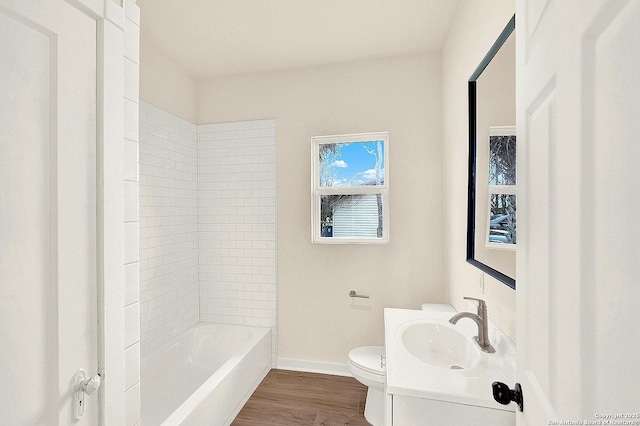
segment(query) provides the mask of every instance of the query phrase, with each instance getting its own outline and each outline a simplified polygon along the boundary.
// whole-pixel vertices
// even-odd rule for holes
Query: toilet
[[[368,422],[375,426],[379,426],[383,425],[384,413],[384,387],[386,380],[386,368],[384,364],[385,349],[384,346],[365,346],[353,349],[349,352],[348,361],[348,368],[352,375],[361,383],[368,387],[364,416]]]
[[[386,369],[385,350],[384,346],[364,346],[353,349],[349,352],[348,359],[348,368],[352,375],[361,383],[368,387],[364,416],[368,422],[375,426],[382,426],[384,423],[384,388],[386,381]],[[456,312],[451,305],[445,304],[423,304],[421,309],[436,312],[447,312],[455,314]]]

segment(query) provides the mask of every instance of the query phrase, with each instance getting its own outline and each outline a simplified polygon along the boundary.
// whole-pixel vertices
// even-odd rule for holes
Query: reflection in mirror
[[[516,194],[517,183],[516,178],[515,93],[515,20],[514,16],[469,80],[469,177],[467,247],[467,261],[515,289],[515,252],[517,239]]]
[[[489,249],[498,249],[515,250],[516,240],[516,142],[515,127],[510,126],[506,127],[491,127],[488,146],[489,154],[488,173],[489,171],[488,190],[489,196],[487,221],[488,225],[485,240],[485,247]],[[476,219],[483,219],[478,213]]]
[[[491,127],[489,141],[489,185],[516,185],[516,149],[515,128],[508,127],[503,130],[501,128]]]

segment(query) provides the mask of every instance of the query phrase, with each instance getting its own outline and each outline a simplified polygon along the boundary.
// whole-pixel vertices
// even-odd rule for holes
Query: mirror
[[[467,232],[467,261],[515,290],[515,275],[517,238],[516,213],[516,182],[515,89],[515,14],[469,79],[469,164]]]

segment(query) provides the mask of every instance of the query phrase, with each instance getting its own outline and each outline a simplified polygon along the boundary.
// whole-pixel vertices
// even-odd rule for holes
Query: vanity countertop
[[[444,327],[451,327],[471,339],[477,335],[477,327],[475,322],[469,319],[462,319],[455,325],[448,323],[453,313],[440,310],[436,311],[384,308],[387,387],[387,393],[392,394],[465,404],[509,411],[515,411],[515,404],[502,405],[493,400],[492,385],[493,381],[500,381],[512,386],[515,382],[515,346],[493,323],[489,323],[489,339],[496,350],[494,354],[480,352],[479,361],[472,367],[464,369],[452,369],[427,363],[419,359],[408,351],[402,341],[402,332],[412,325],[427,322]]]

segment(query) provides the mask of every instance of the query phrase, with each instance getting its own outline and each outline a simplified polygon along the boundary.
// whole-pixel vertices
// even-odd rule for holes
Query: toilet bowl
[[[361,383],[368,387],[364,413],[366,420],[374,426],[379,426],[383,425],[384,415],[384,387],[386,379],[386,368],[384,364],[384,360],[385,350],[384,346],[366,346],[353,349],[349,352],[348,361],[348,368],[352,375]]]

